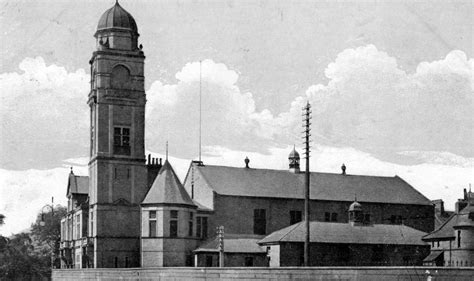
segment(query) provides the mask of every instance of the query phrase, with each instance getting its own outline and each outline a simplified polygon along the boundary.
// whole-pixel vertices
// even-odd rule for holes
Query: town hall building
[[[300,172],[298,152],[294,149],[289,153],[287,170],[258,169],[251,167],[250,159],[246,158],[242,165],[236,163],[236,167],[209,165],[200,161],[191,161],[186,177],[181,183],[169,161],[145,156],[145,115],[146,95],[144,87],[144,67],[145,57],[134,18],[117,3],[100,17],[95,36],[96,48],[90,61],[91,85],[88,100],[90,111],[90,149],[89,176],[78,176],[71,170],[67,185],[68,211],[61,223],[60,255],[62,268],[102,268],[192,266],[219,266],[219,250],[223,248],[224,266],[264,266],[301,265],[300,222],[304,220],[304,173]],[[326,256],[318,263],[316,254],[314,264],[334,265],[351,263],[344,251],[352,249],[352,254],[367,248],[374,253],[359,261],[371,266],[382,260],[391,265],[420,264],[429,251],[429,245],[420,239],[434,229],[434,206],[428,199],[400,177],[384,177],[349,174],[343,164],[342,170],[331,173],[310,172],[310,215],[311,227],[323,231],[323,236],[331,236],[332,241],[319,236],[311,236],[311,242],[320,249],[341,251],[341,256]],[[343,235],[351,232],[357,237],[379,237],[361,244]],[[223,227],[222,242],[216,236],[216,227]],[[288,233],[298,234],[289,240]],[[383,233],[388,239],[379,239]]]

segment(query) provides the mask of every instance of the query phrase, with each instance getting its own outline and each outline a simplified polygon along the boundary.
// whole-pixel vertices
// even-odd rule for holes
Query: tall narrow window
[[[301,221],[302,221],[302,213],[301,211],[291,210],[290,213],[290,225],[292,225]]]
[[[325,212],[325,221],[328,222],[331,220],[331,214],[329,212]]]
[[[156,237],[157,235],[157,228],[156,211],[149,211],[149,237]]]
[[[460,248],[461,246],[461,232],[462,231],[458,230],[457,237],[457,247]]]
[[[193,236],[193,212],[189,212],[189,216],[188,229],[188,236]]]
[[[126,155],[130,155],[130,128],[126,127],[116,127],[118,126],[114,127],[114,154]]]
[[[170,237],[177,237],[178,235],[178,211],[174,210],[171,210],[170,213]]]
[[[90,145],[90,151],[91,155],[95,153],[95,116],[95,105],[91,107],[91,117],[90,122],[91,120],[91,125],[90,138],[91,136]]]
[[[331,222],[337,222],[338,220],[338,214],[336,213],[332,213],[331,216]]]
[[[202,217],[199,217],[199,215],[196,219],[197,224],[196,225],[196,235],[197,237],[202,238]]]
[[[76,230],[75,235],[76,233],[76,239],[77,239],[81,238],[82,234],[81,236],[81,218],[80,214],[77,214],[76,217]]]
[[[66,221],[64,220],[65,221],[61,221],[61,241],[63,241],[67,240],[66,235]]]
[[[208,219],[207,217],[203,217],[202,220],[202,238],[207,238],[208,228]]]
[[[196,228],[196,236],[203,239],[206,238],[207,238],[207,217],[197,217],[196,220],[197,223]]]
[[[266,232],[266,210],[264,209],[254,209],[254,234],[264,235]]]
[[[213,257],[211,255],[207,255],[206,258],[206,267],[212,267],[213,265]]]
[[[94,235],[93,229],[94,221],[94,214],[91,210],[90,215],[90,227],[89,232],[91,237],[95,236]]]

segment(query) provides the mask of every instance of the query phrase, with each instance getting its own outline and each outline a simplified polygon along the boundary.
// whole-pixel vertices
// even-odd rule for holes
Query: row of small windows
[[[253,230],[254,234],[265,235],[267,231],[266,226],[267,223],[266,218],[266,209],[254,209],[253,220]],[[169,237],[178,237],[178,210],[170,210],[169,231]],[[196,219],[196,236],[202,238],[207,238],[207,217],[200,217],[199,215]],[[157,224],[156,211],[149,211],[149,237],[157,237]],[[296,210],[289,210],[289,226],[299,222],[303,219],[302,211]],[[81,238],[81,227],[80,216],[75,216],[75,231],[74,235],[68,234],[71,236],[75,239]],[[338,213],[334,212],[325,212],[324,217],[324,221],[329,222],[338,222],[339,220]],[[194,215],[191,211],[189,214],[188,229],[188,236],[193,236],[194,226]],[[402,223],[402,216],[390,216],[390,223],[395,224]],[[92,212],[90,214],[90,235],[93,236],[93,226],[94,216]],[[363,218],[365,222],[370,222],[370,214],[364,214]],[[461,241],[459,231],[457,242],[459,248]],[[63,237],[67,237],[67,234],[63,232]]]
[[[470,261],[466,260],[464,261],[460,260],[462,261],[445,261],[445,266],[458,266],[463,267],[463,266],[467,267],[471,267],[474,266],[474,261]]]
[[[208,267],[214,267],[219,266],[219,260],[216,256],[217,259],[216,259],[211,255],[207,255],[205,258],[205,266]],[[247,267],[253,267],[254,265],[254,257],[245,257],[244,260],[244,266]]]
[[[207,238],[208,222],[206,217],[197,216],[196,219],[197,224],[196,227],[196,236],[200,238]],[[178,210],[170,210],[169,231],[169,237],[178,237]],[[149,237],[157,237],[157,211],[149,211]],[[190,212],[189,214],[188,229],[188,236],[192,237],[194,229],[194,213]]]

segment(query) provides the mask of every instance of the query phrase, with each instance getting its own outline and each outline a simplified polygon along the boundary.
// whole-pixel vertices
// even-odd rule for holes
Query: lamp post
[[[44,218],[45,214],[44,213],[44,209],[48,207],[51,208],[51,222],[53,222],[54,216],[54,197],[52,197],[51,200],[51,205],[47,204],[46,205],[42,207],[41,213],[41,217],[40,226],[45,226],[46,224]],[[51,245],[52,250],[51,255],[51,269],[54,269],[54,243],[52,247]]]

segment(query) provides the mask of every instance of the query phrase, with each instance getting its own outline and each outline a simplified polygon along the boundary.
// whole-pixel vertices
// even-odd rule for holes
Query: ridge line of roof
[[[409,183],[405,180],[397,175],[395,175],[394,178],[397,178],[409,186],[412,187],[413,190],[427,200],[431,202],[431,200],[430,200],[424,195],[415,188]],[[432,204],[434,205],[433,202]]]
[[[255,168],[237,167],[233,166],[217,165],[207,165],[207,164],[203,166],[195,166],[199,168],[199,169],[209,167],[216,167],[229,168],[245,170],[263,170],[267,171],[286,172],[296,175],[300,174],[302,175],[306,174],[304,172],[298,173],[294,173],[287,170],[274,169],[264,168]],[[367,175],[351,174],[350,174],[346,174],[345,177],[352,177],[350,176],[359,177],[369,177],[373,178],[375,177],[382,178],[386,178],[393,179],[398,178],[402,180],[405,183],[411,186],[410,184],[405,181],[397,175],[391,176]],[[337,173],[312,171],[311,171],[310,170],[310,174],[318,174],[337,175],[342,175],[343,174]]]

